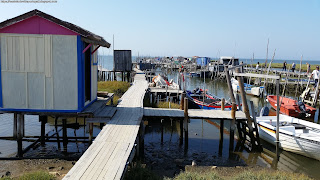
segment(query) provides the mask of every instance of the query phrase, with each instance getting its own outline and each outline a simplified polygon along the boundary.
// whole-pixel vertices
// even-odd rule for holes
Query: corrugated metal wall
[[[1,40],[1,63],[3,104],[3,108],[28,109],[56,109],[77,110],[77,40],[76,36],[52,35],[32,35],[10,34],[0,34]]]

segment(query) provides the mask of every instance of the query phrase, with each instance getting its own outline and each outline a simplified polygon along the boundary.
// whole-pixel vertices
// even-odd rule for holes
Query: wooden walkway
[[[143,115],[143,100],[148,84],[145,79],[145,75],[136,70],[137,74],[134,78],[134,83],[122,97],[117,107],[117,111],[108,124],[105,125],[93,143],[86,151],[64,178],[65,179],[121,179],[126,167],[128,160],[133,149]]]
[[[196,119],[223,119],[232,120],[231,115],[231,111],[211,110],[194,109],[190,109],[189,108],[188,113],[189,118]],[[151,108],[145,107],[144,110],[144,116],[147,117],[166,117],[183,118],[184,116],[184,111],[182,110],[176,109],[156,108]],[[236,114],[236,119],[239,120],[244,120],[246,119],[245,114],[241,111],[237,111]]]

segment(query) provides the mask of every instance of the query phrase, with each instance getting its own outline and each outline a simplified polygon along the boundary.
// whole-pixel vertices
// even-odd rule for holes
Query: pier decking
[[[109,123],[105,125],[93,143],[86,151],[64,178],[65,179],[121,179],[121,178],[126,167],[127,162],[132,151],[139,129],[141,120],[143,116],[143,100],[145,91],[148,87],[148,85],[144,75],[138,72],[134,79],[135,80],[133,84],[121,98],[115,114],[109,122]]]
[[[232,120],[230,111],[212,110],[192,109],[188,109],[188,114],[189,118],[196,119],[227,119]],[[166,117],[183,118],[184,116],[184,111],[182,110],[177,109],[157,108],[149,108],[145,107],[144,110],[144,116],[147,117]],[[241,111],[237,111],[236,114],[236,119],[238,120],[242,120],[246,119],[246,118],[245,114]]]

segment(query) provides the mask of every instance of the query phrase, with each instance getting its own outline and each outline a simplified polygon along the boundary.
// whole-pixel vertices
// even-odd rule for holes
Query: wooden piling
[[[277,108],[276,112],[277,118],[276,133],[276,153],[277,159],[278,161],[280,156],[279,147],[279,120],[280,106],[277,106]],[[277,105],[279,104],[279,81],[281,80],[277,79],[276,82],[276,89],[277,101]]]
[[[220,129],[219,144],[219,156],[222,156],[223,144],[223,136],[224,124],[224,120],[221,119],[220,122]]]
[[[63,130],[63,144],[64,150],[62,151],[66,151],[67,146],[68,142],[67,133],[67,120],[66,119],[62,119],[62,123],[63,127],[62,126]]]
[[[39,116],[39,120],[41,123],[41,140],[40,141],[42,146],[46,145],[45,144],[45,125],[47,122],[47,116]]]
[[[189,119],[188,114],[188,98],[184,98],[184,120],[183,125],[184,123],[184,128],[185,144],[186,149],[188,146],[188,117]]]
[[[225,69],[226,78],[228,87],[231,100],[232,106],[231,114],[232,120],[230,126],[230,142],[229,151],[233,151],[234,145],[234,132],[236,127],[235,123],[236,121],[235,114],[237,109],[236,102],[233,92],[232,86],[231,83],[231,79],[229,73],[228,66],[226,65],[224,69]]]
[[[61,149],[60,144],[60,137],[58,129],[58,124],[57,126],[58,121],[58,117],[55,117],[55,130],[57,134],[57,141],[58,149],[60,150]]]
[[[93,123],[89,123],[89,143],[92,144],[93,134]]]
[[[241,106],[239,94],[236,94],[236,99],[237,105],[239,110],[242,110],[242,107]]]
[[[183,110],[184,110],[184,101],[185,95],[184,91],[181,95],[180,102],[180,109]]]
[[[17,139],[17,113],[14,113],[13,126],[13,138],[16,139]]]
[[[222,98],[221,105],[221,110],[224,111],[225,109],[225,100],[226,99]]]
[[[17,125],[17,145],[18,151],[17,156],[19,157],[23,157],[22,141],[23,137],[22,132],[22,116],[24,115],[20,114],[17,114],[17,122],[18,120]]]

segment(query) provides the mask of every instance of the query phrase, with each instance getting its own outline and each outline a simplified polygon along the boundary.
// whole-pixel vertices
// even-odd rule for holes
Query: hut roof
[[[19,22],[34,16],[38,16],[55,23],[70,30],[75,32],[80,35],[81,35],[81,39],[85,42],[98,45],[109,48],[111,44],[107,42],[104,38],[93,33],[69,22],[63,21],[50,15],[36,9],[16,17],[7,20],[0,23],[0,29],[1,29]]]

